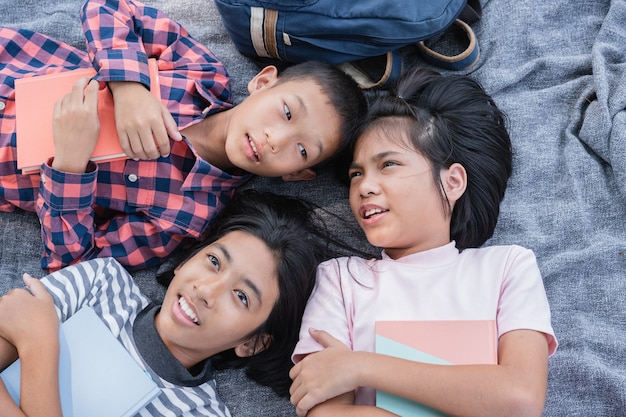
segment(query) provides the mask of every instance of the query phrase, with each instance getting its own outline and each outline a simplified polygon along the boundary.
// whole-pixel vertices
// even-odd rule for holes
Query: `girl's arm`
[[[303,414],[297,413],[301,416],[314,417],[332,416],[353,417],[391,417],[397,415],[382,409],[370,406],[354,405],[354,394],[352,393],[347,393],[331,399],[315,407],[308,412],[308,414]]]
[[[499,365],[430,365],[367,352],[352,352],[325,332],[313,332],[314,337],[325,346],[325,350],[309,355],[294,367],[291,375],[294,380],[292,391],[292,402],[297,405],[297,413],[302,416],[316,405],[313,416],[332,415],[337,405],[335,400],[327,401],[344,393],[353,391],[358,387],[370,387],[422,403],[452,416],[540,416],[543,410],[547,388],[548,344],[545,335],[539,332],[527,330],[516,330],[502,335],[499,340]]]
[[[52,298],[40,281],[25,274],[23,280],[30,291],[23,289],[15,289],[0,298],[0,337],[16,348],[20,359],[21,374],[20,379],[20,408],[24,415],[31,417],[39,416],[46,417],[62,417],[58,381],[59,341],[58,337],[59,321]],[[8,394],[3,384],[0,388],[0,401],[8,401]],[[19,415],[14,406],[8,405],[6,409],[15,411],[15,415]]]
[[[3,413],[3,417],[24,417],[25,415],[15,403],[12,399],[3,382],[0,378],[0,408]]]
[[[23,417],[24,415],[17,405],[14,403],[1,378],[0,379],[0,409],[3,413],[3,417]],[[14,346],[1,336],[0,339],[0,371],[2,371],[18,358],[17,351]]]

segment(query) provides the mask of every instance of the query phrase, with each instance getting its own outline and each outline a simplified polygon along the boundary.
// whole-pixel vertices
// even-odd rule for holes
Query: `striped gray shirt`
[[[65,321],[75,312],[85,305],[90,306],[102,319],[112,332],[140,365],[149,373],[161,390],[161,394],[136,415],[144,417],[161,416],[168,417],[179,416],[183,417],[200,416],[230,416],[228,409],[218,396],[214,379],[193,387],[173,384],[162,378],[151,369],[143,359],[134,342],[132,326],[138,314],[150,304],[150,300],[143,295],[130,274],[114,258],[99,258],[67,267],[45,277],[41,280],[53,297],[61,322]]]

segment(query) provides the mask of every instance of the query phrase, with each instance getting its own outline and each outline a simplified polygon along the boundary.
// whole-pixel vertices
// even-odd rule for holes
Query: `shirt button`
[[[5,108],[5,103],[0,101],[0,111],[4,110]]]
[[[135,182],[138,180],[138,176],[135,174],[131,174],[127,176],[129,181],[134,183]]]

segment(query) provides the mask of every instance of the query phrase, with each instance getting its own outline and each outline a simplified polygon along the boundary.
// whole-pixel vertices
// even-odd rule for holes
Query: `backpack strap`
[[[417,43],[417,48],[425,60],[437,66],[450,70],[457,71],[466,70],[473,66],[478,60],[480,55],[479,46],[472,28],[465,22],[459,19],[455,19],[454,25],[459,28],[467,35],[468,45],[466,49],[460,54],[452,56],[448,56],[441,54],[426,46],[424,41]]]
[[[468,0],[465,6],[457,18],[452,26],[452,30],[459,29],[466,34],[468,43],[466,49],[461,53],[454,56],[447,56],[439,53],[426,46],[424,41],[418,43],[417,48],[425,60],[434,65],[450,70],[457,71],[466,70],[473,66],[478,60],[480,55],[479,46],[472,28],[468,25],[478,21],[482,16],[482,8],[479,0]]]

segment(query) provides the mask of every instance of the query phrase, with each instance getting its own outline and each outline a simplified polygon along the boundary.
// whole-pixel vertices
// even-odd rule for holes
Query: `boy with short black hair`
[[[81,20],[87,41],[88,53],[31,31],[0,28],[0,62],[7,63],[0,66],[0,96],[9,97],[0,115],[0,210],[9,211],[16,207],[37,213],[41,221],[44,250],[41,267],[52,271],[81,260],[111,256],[132,269],[155,266],[178,249],[202,238],[214,215],[229,201],[234,190],[253,175],[280,176],[286,179],[311,179],[315,173],[310,169],[339,152],[350,138],[366,108],[365,99],[354,81],[334,67],[317,62],[286,70],[280,76],[274,67],[265,67],[248,83],[249,97],[233,107],[227,72],[213,54],[162,12],[133,0],[108,1],[90,0],[82,7]],[[42,165],[41,175],[23,175],[16,167],[14,82],[16,78],[93,66],[99,71],[94,81],[82,80],[56,105],[54,118],[55,156]],[[98,82],[106,82],[113,95],[120,143],[130,159],[96,165],[88,160],[98,134],[96,91]],[[158,58],[161,103],[148,92],[149,83],[147,58]]]

